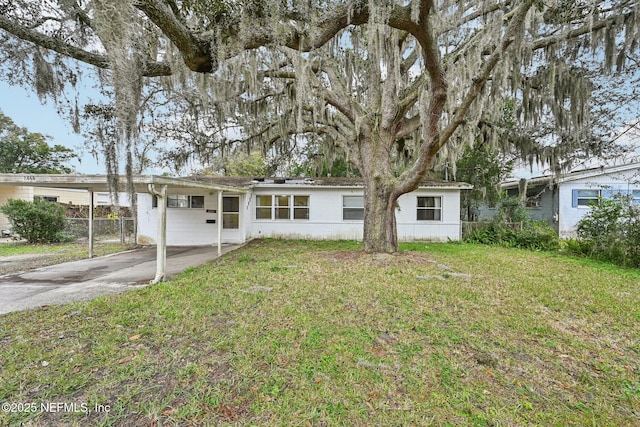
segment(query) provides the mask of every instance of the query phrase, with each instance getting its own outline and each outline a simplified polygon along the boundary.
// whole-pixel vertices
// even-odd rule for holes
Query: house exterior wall
[[[89,206],[89,198],[88,191],[79,189],[64,189],[40,187],[33,187],[33,197],[52,197],[56,198],[56,201],[62,204],[82,205]]]
[[[255,188],[245,211],[245,217],[251,221],[247,232],[247,238],[259,238],[268,237],[310,239],[363,240],[363,220],[343,220],[343,196],[363,196],[363,188],[298,188],[281,185],[281,187]],[[399,241],[430,240],[446,241],[448,239],[460,240],[460,190],[432,189],[420,189],[401,196],[398,202],[400,209],[396,214]],[[278,195],[309,195],[309,220],[286,220],[256,219],[256,195]],[[442,198],[442,219],[438,221],[416,221],[417,196],[434,196]]]
[[[33,197],[56,197],[58,202],[64,204],[70,204],[80,206],[89,206],[89,191],[82,189],[65,189],[59,188],[33,187]],[[116,205],[112,201],[110,194],[107,192],[94,192],[94,206],[105,206]],[[131,203],[127,192],[120,192],[118,195],[118,202],[120,207],[130,207]]]
[[[33,201],[33,187],[22,186],[4,185],[0,185],[0,205],[4,204],[10,199],[20,199],[29,201]],[[0,229],[6,229],[10,228],[10,223],[7,217],[0,213]]]
[[[222,229],[222,243],[241,243],[251,238],[342,239],[363,240],[363,220],[343,220],[343,196],[363,196],[363,188],[325,188],[309,186],[281,185],[272,187],[255,187],[246,194],[223,193],[225,197],[230,196],[239,196],[239,229]],[[398,240],[403,241],[428,240],[442,241],[460,239],[460,191],[456,189],[420,189],[402,196],[398,201],[399,209],[396,214],[398,229]],[[205,223],[209,220],[217,220],[218,192],[204,193],[200,190],[180,194],[204,196],[204,209],[182,208],[167,208],[167,245],[217,245],[217,223]],[[274,195],[309,196],[309,219],[256,219],[256,196],[270,196]],[[153,197],[149,194],[138,194],[138,244],[155,244],[157,235],[158,209],[153,206]],[[441,219],[436,221],[417,221],[417,196],[441,197]]]
[[[536,221],[544,221],[558,232],[558,198],[557,189],[546,186],[543,188],[534,188],[534,193],[539,195],[539,205],[532,207],[525,207],[526,211],[529,218]],[[499,211],[498,207],[490,207],[483,205],[478,208],[478,221],[490,221],[497,215]],[[519,192],[518,188],[513,188],[508,191],[509,196],[519,197]]]
[[[167,208],[167,244],[174,246],[207,245],[216,245],[218,240],[218,228],[217,221],[218,199],[217,192],[203,192],[199,190],[181,191],[179,195],[196,196],[204,196],[204,208]],[[153,206],[153,195],[145,194],[137,194],[138,212],[138,244],[155,244],[158,226],[158,208]],[[244,195],[237,195],[240,199],[240,228],[232,230],[223,229],[222,236],[222,243],[241,243],[246,241],[246,234],[242,227],[244,221],[242,208]],[[208,220],[217,222],[207,224]],[[232,195],[225,192],[225,196]]]
[[[632,191],[640,191],[640,182],[638,179],[638,169],[612,174],[606,174],[565,182],[559,184],[559,235],[564,238],[575,237],[577,233],[577,223],[589,212],[591,208],[587,206],[574,206],[574,190],[601,190],[603,198],[617,192],[624,194],[632,194]]]

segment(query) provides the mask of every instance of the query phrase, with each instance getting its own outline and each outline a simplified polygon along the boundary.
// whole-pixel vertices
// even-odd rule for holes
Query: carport
[[[187,179],[153,175],[134,175],[130,184],[124,176],[118,177],[118,188],[125,189],[132,185],[134,193],[150,193],[158,198],[158,215],[156,265],[156,273],[153,283],[161,282],[165,278],[166,261],[167,194],[180,189],[203,189],[209,191],[217,192],[218,202],[217,216],[218,238],[217,245],[218,255],[222,254],[222,219],[223,215],[222,202],[223,192],[243,193],[247,191],[239,188],[197,181]],[[89,258],[93,257],[94,234],[93,229],[94,192],[107,192],[110,188],[107,176],[103,175],[42,174],[0,174],[0,185],[11,186],[21,186],[44,187],[68,189],[83,189],[89,193]]]

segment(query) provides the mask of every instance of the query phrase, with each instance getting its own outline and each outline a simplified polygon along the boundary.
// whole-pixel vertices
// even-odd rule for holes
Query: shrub
[[[475,243],[494,245],[534,250],[539,250],[550,251],[559,249],[560,245],[560,241],[555,230],[542,221],[526,221],[517,226],[512,223],[506,223],[494,220],[479,227],[465,237],[465,241]]]
[[[12,233],[17,236],[26,240],[31,243],[47,243],[58,242],[63,239],[63,231],[66,225],[64,208],[57,203],[50,202],[39,200],[32,202],[15,199],[9,201],[4,205],[0,206],[0,211],[8,217],[12,227]]]
[[[631,205],[628,196],[616,196],[612,199],[601,199],[599,204],[592,206],[590,211],[578,222],[577,233],[579,238],[583,243],[583,253],[597,259],[631,267],[640,267],[640,207]]]
[[[541,250],[550,251],[560,249],[560,240],[555,230],[543,221],[533,221],[528,217],[520,199],[506,197],[501,200],[498,213],[491,221],[480,225],[465,237],[465,241],[469,242],[534,250]]]

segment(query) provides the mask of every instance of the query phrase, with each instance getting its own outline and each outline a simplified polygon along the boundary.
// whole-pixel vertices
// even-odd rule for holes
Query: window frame
[[[422,196],[416,196],[416,221],[423,222],[443,222],[443,196],[427,195]],[[434,199],[434,206],[427,206],[429,205],[421,206],[420,203],[421,199]],[[432,212],[433,218],[427,218],[427,212]],[[425,217],[421,219],[421,212]],[[436,198],[440,203],[435,203]]]
[[[205,196],[201,195],[170,194],[166,196],[166,200],[167,208],[172,209],[199,209],[204,210],[205,206]],[[152,201],[152,207],[157,207],[157,196],[153,196],[154,198]],[[202,201],[196,204],[195,200]],[[172,206],[173,203],[176,206]]]
[[[592,205],[589,201],[587,204],[581,203],[581,199],[582,200],[594,201],[593,205],[597,205],[599,204],[599,201],[602,195],[602,189],[590,189],[576,189],[576,205],[575,207],[583,209],[586,208],[590,208]],[[595,193],[595,196],[589,196],[581,195],[581,192],[591,192]]]
[[[255,203],[255,220],[274,221],[284,222],[289,221],[308,221],[310,217],[310,195],[306,194],[295,194],[274,193],[270,194],[256,194]],[[300,204],[296,205],[296,202],[301,202],[306,199],[306,204]],[[270,216],[265,216],[268,211]]]
[[[58,203],[59,201],[59,196],[35,195],[37,196],[34,196],[34,201],[37,200],[45,201],[47,202]]]
[[[222,215],[222,223],[223,229],[228,230],[238,230],[240,227],[240,196],[231,195],[229,196],[223,196]],[[225,209],[225,200],[229,200],[234,198],[237,202],[237,210],[229,210]],[[234,218],[235,220],[234,226],[229,226],[229,219]]]
[[[364,195],[342,195],[342,221],[364,221]],[[346,199],[358,200],[357,199],[361,200],[361,206],[346,206]],[[356,214],[357,218],[347,218],[346,212],[348,212],[351,214]]]

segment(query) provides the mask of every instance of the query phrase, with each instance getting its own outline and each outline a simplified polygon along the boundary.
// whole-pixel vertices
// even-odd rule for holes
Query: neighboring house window
[[[636,206],[640,206],[640,190],[633,190],[632,193],[632,197],[631,201],[632,205]]]
[[[298,219],[309,220],[309,196],[295,195],[256,195],[256,219],[283,220]]]
[[[573,198],[572,207],[586,207],[598,204],[600,196],[600,190],[585,189],[583,190],[573,190]]]
[[[173,195],[167,195],[167,207],[172,208],[187,208],[200,209],[204,208],[204,196]]]
[[[525,207],[528,208],[541,208],[541,201],[539,196],[537,197],[531,197],[526,199],[525,203]]]
[[[427,196],[418,196],[417,199],[417,220],[422,221],[441,221],[442,217],[442,201],[441,197]]]
[[[109,205],[110,203],[110,198],[109,193],[95,193],[95,203],[98,205]]]
[[[56,196],[34,196],[34,200],[41,200],[51,202],[58,202],[58,197]]]
[[[343,220],[364,220],[364,196],[343,196]]]
[[[235,196],[224,196],[223,199],[223,229],[239,229],[239,197]]]

